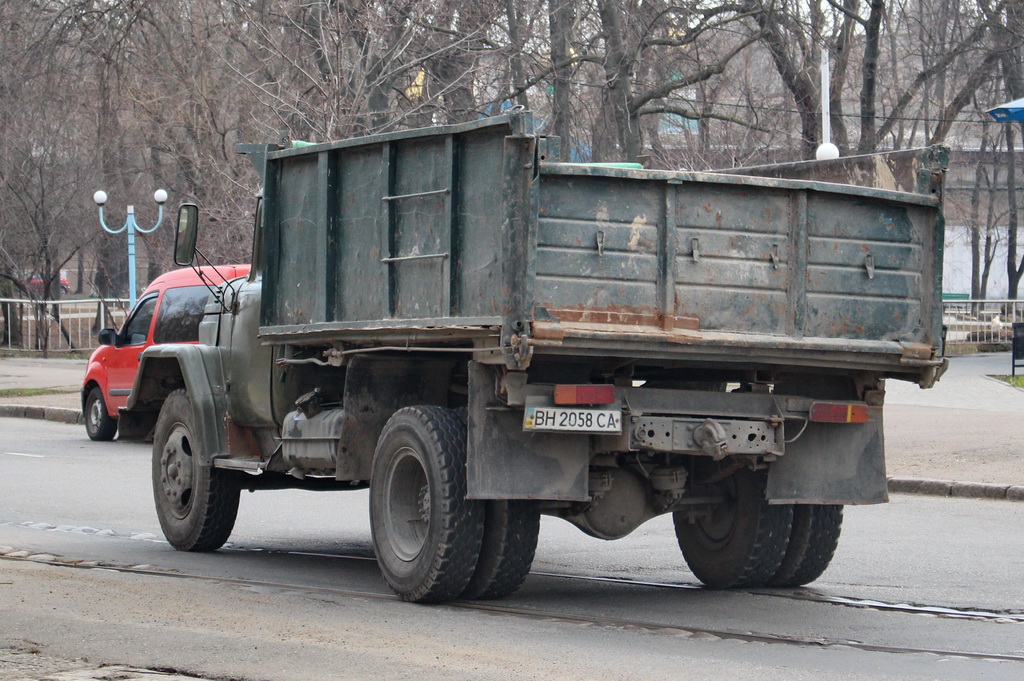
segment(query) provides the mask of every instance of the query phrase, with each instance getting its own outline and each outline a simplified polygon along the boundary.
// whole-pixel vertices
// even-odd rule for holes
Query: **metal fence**
[[[1000,343],[1009,344],[1012,339],[1012,324],[1024,321],[1024,300],[994,299],[983,300],[973,299],[943,301],[943,323],[946,328],[946,345],[993,344]]]
[[[0,325],[3,347],[9,350],[50,350],[54,351],[89,350],[96,348],[98,331],[103,328],[119,328],[125,319],[128,309],[127,300],[93,298],[52,301],[0,298]]]

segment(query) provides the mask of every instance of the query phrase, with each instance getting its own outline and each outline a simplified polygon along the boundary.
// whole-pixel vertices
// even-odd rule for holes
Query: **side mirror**
[[[100,345],[115,345],[116,341],[116,331],[111,328],[101,329],[98,335],[98,341]]]
[[[199,210],[195,204],[182,204],[179,209],[177,227],[175,234],[174,259],[175,263],[180,266],[190,266],[194,260],[198,229]]]

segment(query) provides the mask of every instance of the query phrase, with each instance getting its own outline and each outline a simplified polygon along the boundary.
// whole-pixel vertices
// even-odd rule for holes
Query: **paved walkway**
[[[13,357],[0,357],[0,405],[16,405],[65,409],[81,410],[80,390],[88,361],[79,359],[49,359]],[[19,388],[30,389],[49,389],[60,390],[65,392],[42,395],[11,397],[4,396],[3,392]],[[66,422],[70,418],[66,414],[61,420]]]
[[[16,388],[66,388],[74,390],[80,389],[88,360],[78,359],[47,359],[23,357],[0,357],[0,391]]]
[[[887,382],[886,405],[894,404],[1024,414],[1024,389],[1015,388],[1004,382],[988,376],[1011,374],[1011,353],[1005,352],[964,356],[951,358],[949,368],[934,388],[923,390],[914,384],[902,381],[891,380]],[[1024,375],[1024,367],[1017,372]]]

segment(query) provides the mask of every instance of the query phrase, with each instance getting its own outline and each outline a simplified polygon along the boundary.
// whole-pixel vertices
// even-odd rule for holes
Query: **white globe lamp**
[[[829,141],[818,146],[816,153],[816,160],[833,160],[839,158],[840,152],[837,146]]]

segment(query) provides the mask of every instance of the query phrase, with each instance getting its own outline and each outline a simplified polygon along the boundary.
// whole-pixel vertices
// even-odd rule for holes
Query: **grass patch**
[[[56,388],[12,388],[8,389],[0,389],[0,398],[23,397],[41,396],[45,395],[64,394],[70,394],[78,391]]]
[[[1003,381],[1014,387],[1024,388],[1024,375],[1011,376],[1007,375],[991,375],[992,378]]]

